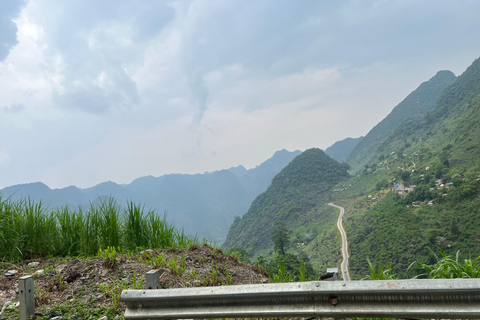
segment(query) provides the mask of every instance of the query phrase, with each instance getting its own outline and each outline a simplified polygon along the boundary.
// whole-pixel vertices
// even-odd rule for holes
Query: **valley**
[[[460,254],[462,258],[477,257],[480,250],[480,134],[480,60],[477,59],[458,79],[451,72],[441,71],[428,81],[422,84],[403,101],[381,122],[359,141],[342,164],[347,166],[349,174],[325,187],[324,181],[299,186],[300,194],[293,197],[277,196],[271,191],[286,189],[295,176],[283,179],[283,185],[275,185],[275,178],[268,190],[255,200],[247,213],[233,223],[224,246],[228,248],[236,247],[246,250],[252,262],[277,257],[267,233],[279,221],[290,227],[292,244],[287,252],[312,265],[318,270],[341,265],[341,235],[335,228],[335,219],[327,204],[334,203],[345,208],[343,224],[349,240],[350,270],[352,279],[361,279],[369,274],[368,259],[375,265],[389,267],[399,277],[414,277],[422,271],[417,261],[431,263],[444,252],[449,255]],[[309,165],[300,155],[278,174],[284,176]],[[322,174],[332,176],[336,171],[333,167],[321,166]],[[261,238],[256,230],[264,230]]]
[[[53,190],[40,183],[8,187],[1,191],[3,199],[40,201],[51,209],[66,207],[89,211],[88,206],[102,204],[112,196],[121,211],[130,203],[145,204],[149,214],[161,216],[161,212],[166,212],[168,221],[182,229],[185,235],[212,240],[226,250],[238,253],[245,262],[260,265],[273,273],[283,261],[296,278],[302,265],[312,279],[328,267],[341,267],[348,278],[361,279],[369,273],[369,260],[375,265],[391,266],[391,270],[403,278],[418,275],[421,267],[409,267],[416,261],[433,262],[441,251],[451,255],[459,252],[465,259],[480,252],[480,125],[480,63],[478,59],[459,77],[448,71],[441,71],[422,84],[394,108],[391,113],[364,137],[339,141],[325,151],[315,148],[299,152],[279,151],[270,159],[255,168],[247,170],[243,166],[195,175],[169,175],[158,177],[142,177],[125,186],[108,182],[86,189],[72,187]],[[348,233],[348,243],[342,240]]]

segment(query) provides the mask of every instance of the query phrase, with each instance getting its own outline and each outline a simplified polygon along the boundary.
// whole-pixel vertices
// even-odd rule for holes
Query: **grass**
[[[463,261],[459,258],[460,254],[460,251],[457,251],[455,258],[448,256],[443,250],[439,249],[442,257],[440,257],[434,253],[437,260],[437,262],[431,265],[429,265],[419,262],[418,263],[425,272],[425,273],[420,276],[426,276],[431,279],[446,278],[480,278],[480,256],[473,260],[471,259],[464,259]]]
[[[14,202],[9,199],[5,199],[0,196],[0,261],[7,262],[15,262],[27,259],[52,256],[60,257],[77,256],[96,256],[99,252],[116,248],[120,252],[131,252],[147,248],[156,249],[176,247],[184,248],[200,242],[196,237],[190,238],[166,220],[166,215],[161,216],[154,211],[146,211],[144,207],[129,201],[127,208],[122,208],[112,197],[97,203],[91,203],[89,208],[85,210],[79,209],[75,211],[67,207],[50,209],[41,202],[35,202],[29,199]]]

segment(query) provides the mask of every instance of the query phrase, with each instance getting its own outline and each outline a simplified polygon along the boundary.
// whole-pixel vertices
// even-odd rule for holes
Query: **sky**
[[[8,0],[0,2],[0,188],[17,184],[41,181],[53,189],[74,185],[84,188],[106,181],[129,183],[136,178],[149,175],[158,176],[171,173],[200,173],[242,165],[250,169],[270,158],[276,150],[304,150],[315,147],[324,149],[343,138],[363,136],[421,83],[431,78],[440,70],[450,70],[459,76],[480,54],[480,0],[358,0],[342,1],[226,0],[135,1],[113,0]]]

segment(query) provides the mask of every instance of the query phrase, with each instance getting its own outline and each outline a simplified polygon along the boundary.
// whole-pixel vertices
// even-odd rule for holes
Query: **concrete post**
[[[146,289],[160,289],[160,277],[165,271],[166,273],[166,269],[161,268],[156,270],[151,270],[146,273]]]
[[[321,281],[335,281],[339,280],[338,274],[339,270],[339,268],[327,268],[327,271],[325,275],[320,276],[318,280]]]
[[[20,313],[20,320],[26,320],[35,314],[34,286],[33,276],[29,275],[29,276],[20,277],[18,284],[19,291]]]

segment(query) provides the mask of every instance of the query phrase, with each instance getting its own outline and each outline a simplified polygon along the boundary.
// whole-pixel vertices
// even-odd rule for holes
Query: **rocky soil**
[[[0,308],[2,308],[0,319],[18,319],[18,278],[27,275],[34,275],[35,291],[36,319],[97,319],[104,315],[111,317],[121,318],[125,307],[119,300],[120,292],[124,289],[139,289],[144,287],[144,277],[146,272],[153,269],[163,268],[167,270],[161,275],[160,281],[163,288],[170,288],[263,283],[268,282],[268,274],[260,267],[244,264],[234,257],[225,254],[219,249],[203,246],[194,245],[185,249],[148,250],[135,254],[114,254],[115,259],[106,257],[79,259],[57,259],[35,260],[38,264],[28,261],[15,265],[4,263],[0,265]]]

